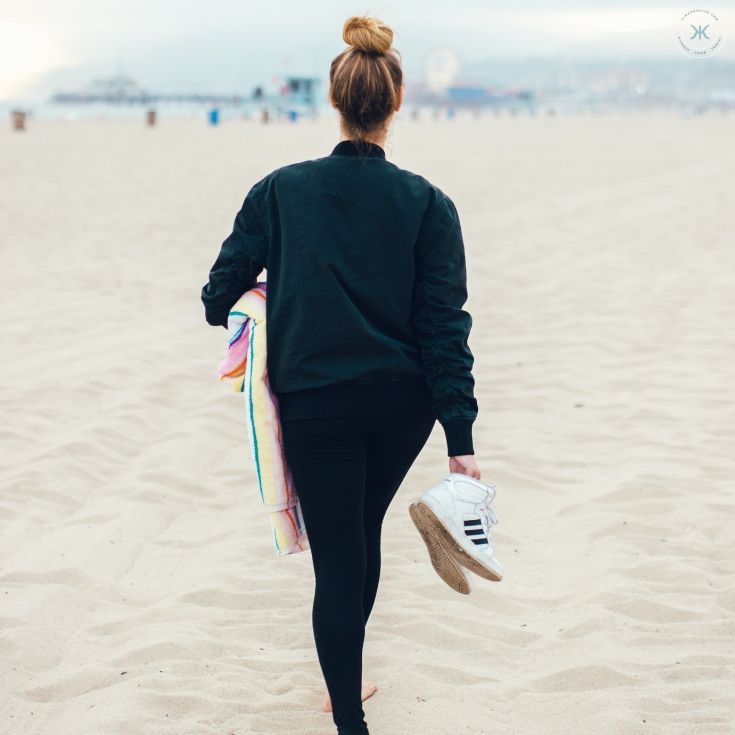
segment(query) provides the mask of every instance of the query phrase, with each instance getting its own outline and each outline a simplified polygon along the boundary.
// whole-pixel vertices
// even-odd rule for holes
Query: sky
[[[252,2],[248,0],[13,0],[0,0],[0,100],[21,99],[49,89],[83,88],[92,78],[123,72],[138,80],[145,89],[170,92],[248,92],[257,84],[272,85],[280,74],[295,73],[326,77],[330,60],[345,47],[341,37],[343,21],[350,15],[370,14],[382,19],[394,29],[394,45],[401,51],[406,79],[423,79],[432,51],[451,49],[463,65],[495,58],[514,59],[552,55],[589,59],[679,58],[674,36],[682,13],[698,5],[675,5],[670,2],[620,3],[593,0],[561,4],[548,0],[522,0],[500,3],[493,0],[405,0],[362,5],[342,0]],[[718,12],[725,39],[718,57],[735,59],[735,32],[729,32],[735,12],[735,0],[706,7]]]

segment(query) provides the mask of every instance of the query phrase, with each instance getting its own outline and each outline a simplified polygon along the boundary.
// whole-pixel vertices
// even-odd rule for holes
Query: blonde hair
[[[403,78],[399,51],[392,47],[393,31],[379,19],[366,16],[350,16],[343,26],[343,39],[349,46],[331,61],[330,72],[330,94],[335,105],[341,114],[347,133],[354,139],[363,139],[382,129],[393,111]]]

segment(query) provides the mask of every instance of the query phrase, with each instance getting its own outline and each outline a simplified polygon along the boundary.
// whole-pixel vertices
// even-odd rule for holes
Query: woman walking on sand
[[[386,511],[438,419],[445,433],[450,471],[481,478],[473,451],[472,428],[478,409],[474,394],[473,357],[467,342],[473,319],[463,308],[467,298],[464,245],[457,210],[449,197],[427,179],[387,162],[384,147],[393,114],[400,109],[404,91],[400,55],[392,48],[393,32],[380,19],[351,16],[343,27],[344,50],[331,62],[329,100],[340,113],[340,140],[328,155],[279,167],[252,186],[201,292],[209,324],[227,327],[228,312],[243,292],[255,286],[259,274],[267,268],[267,358],[269,381],[278,400],[285,458],[292,473],[310,544],[315,579],[312,624],[317,653],[327,689],[325,709],[331,708],[338,735],[367,735],[362,702],[378,690],[374,683],[362,680],[362,652],[366,625],[376,597],[381,569],[381,528]]]

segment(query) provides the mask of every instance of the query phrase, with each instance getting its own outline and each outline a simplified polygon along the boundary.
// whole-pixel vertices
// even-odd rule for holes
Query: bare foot
[[[372,682],[367,681],[363,681],[362,684],[361,697],[361,701],[364,701],[375,693],[378,689],[377,685]],[[328,712],[332,711],[330,695],[326,692],[325,699],[323,707],[323,711]]]

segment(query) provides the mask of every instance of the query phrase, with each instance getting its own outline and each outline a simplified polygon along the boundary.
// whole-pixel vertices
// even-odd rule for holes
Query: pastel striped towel
[[[299,501],[295,491],[293,479],[284,457],[277,397],[271,389],[267,373],[266,346],[266,282],[258,282],[256,286],[244,293],[231,309],[228,318],[228,345],[226,357],[219,367],[220,379],[231,383],[233,391],[243,393],[245,399],[247,432],[258,483],[261,501],[269,515],[276,552],[280,557],[310,549]]]

